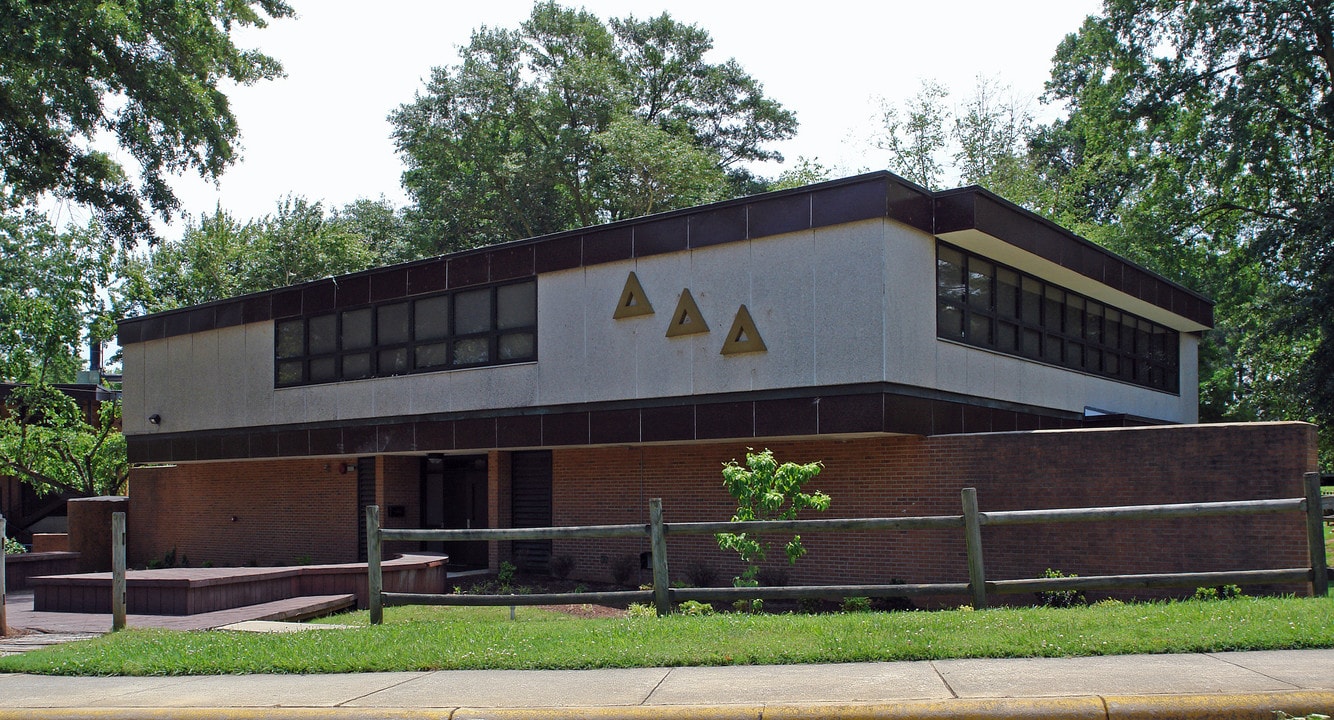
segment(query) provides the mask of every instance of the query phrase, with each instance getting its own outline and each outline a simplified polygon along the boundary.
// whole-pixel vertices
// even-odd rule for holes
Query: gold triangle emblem
[[[767,351],[767,347],[759,333],[752,318],[745,305],[741,305],[737,312],[720,354],[727,355],[752,352],[762,352]]]
[[[655,313],[636,274],[632,271],[627,279],[613,318],[620,319],[650,315]]]
[[[709,328],[691,294],[689,289],[684,289],[672,316],[672,320],[666,332],[666,337],[675,337],[708,332]]]

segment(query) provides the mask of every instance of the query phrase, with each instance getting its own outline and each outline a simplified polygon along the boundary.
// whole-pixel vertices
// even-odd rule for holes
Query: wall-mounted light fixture
[[[159,425],[161,422],[161,415],[154,413],[147,418],[149,423],[153,425]]]

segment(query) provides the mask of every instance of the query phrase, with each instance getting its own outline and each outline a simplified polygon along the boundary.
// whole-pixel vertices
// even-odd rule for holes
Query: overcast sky
[[[589,0],[581,5],[603,19],[633,15],[642,19],[668,11],[674,19],[703,26],[715,39],[709,62],[734,58],[763,85],[767,94],[795,112],[800,123],[797,137],[777,147],[789,159],[814,158],[844,174],[885,167],[885,159],[865,143],[879,97],[901,102],[915,94],[924,78],[950,87],[953,101],[963,101],[981,75],[999,79],[1021,97],[1032,98],[1037,114],[1051,114],[1037,103],[1057,43],[1101,5],[1093,0],[909,0],[788,2],[732,2],[728,0]],[[291,192],[337,207],[361,197],[408,201],[399,184],[402,167],[394,149],[386,116],[422,89],[432,67],[456,64],[458,49],[480,25],[513,29],[533,7],[527,0],[484,0],[477,2],[390,0],[368,3],[345,0],[291,0],[299,17],[275,21],[267,29],[240,33],[237,43],[276,56],[285,66],[287,78],[232,90],[229,94],[242,129],[243,158],[214,186],[195,177],[182,177],[175,185],[186,212],[196,217],[219,205],[243,220],[271,212],[279,198]],[[780,167],[759,168],[764,175],[778,174]]]

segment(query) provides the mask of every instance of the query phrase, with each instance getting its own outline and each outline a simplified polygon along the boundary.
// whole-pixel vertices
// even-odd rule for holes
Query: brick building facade
[[[1213,321],[1209,301],[975,187],[933,194],[887,173],[874,174],[554,235],[123,321],[125,425],[132,460],[130,556],[139,563],[167,552],[217,564],[347,561],[365,553],[361,508],[378,503],[389,527],[499,527],[642,522],[651,496],[663,498],[668,520],[722,520],[733,510],[721,486],[720,463],[766,446],[782,459],[825,462],[817,484],[834,498],[831,517],[958,514],[960,487],[976,486],[983,510],[1299,496],[1302,472],[1315,469],[1314,428],[1300,424],[1196,426],[1198,337]],[[1085,573],[1293,566],[1306,554],[1300,523],[1268,520],[1229,524],[1162,522],[1131,527],[1007,529],[986,534],[988,566],[999,577],[1030,577],[1048,567]],[[811,558],[792,571],[794,581],[937,582],[964,578],[961,538],[925,533],[806,538]],[[553,556],[570,556],[576,578],[605,579],[613,565],[647,550],[640,542],[479,544],[446,548],[456,566],[495,567],[504,558],[538,570]],[[736,570],[706,539],[676,539],[671,554],[677,568],[710,566],[723,579]]]

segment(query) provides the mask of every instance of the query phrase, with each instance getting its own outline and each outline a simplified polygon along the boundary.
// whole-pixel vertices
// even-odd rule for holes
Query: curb
[[[1274,720],[1276,710],[1296,717],[1314,713],[1334,715],[1334,691],[1285,691],[1279,692],[1201,695],[1097,696],[1030,698],[961,699],[862,704],[624,706],[568,708],[353,708],[349,707],[293,708],[52,708],[0,709],[0,720],[162,720],[173,719],[218,720],[310,720],[315,717],[342,720],[650,720],[792,720],[816,716],[836,720],[962,720],[1146,720],[1169,717],[1178,720]]]

